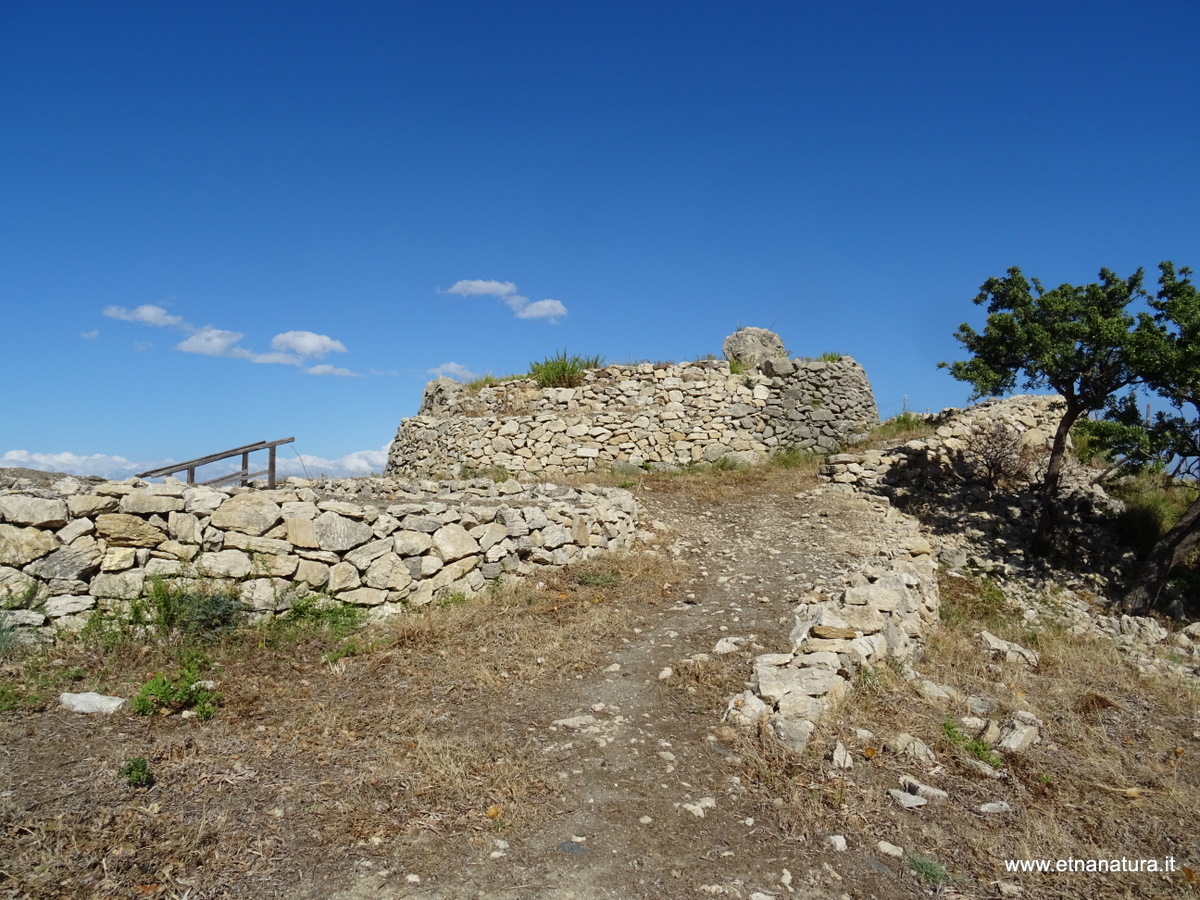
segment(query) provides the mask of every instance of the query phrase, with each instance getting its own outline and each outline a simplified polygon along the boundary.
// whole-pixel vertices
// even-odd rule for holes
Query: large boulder
[[[786,359],[788,354],[779,335],[766,329],[754,327],[745,327],[726,337],[723,343],[723,355],[731,362],[736,362],[747,368],[752,368],[769,359]]]

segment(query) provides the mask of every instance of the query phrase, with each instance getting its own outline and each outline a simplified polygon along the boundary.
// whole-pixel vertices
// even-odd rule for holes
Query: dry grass
[[[868,845],[881,837],[946,866],[957,889],[978,888],[998,880],[1019,884],[1033,897],[1196,897],[1192,871],[1173,874],[1040,875],[1005,873],[1003,859],[1158,859],[1195,860],[1195,825],[1200,819],[1200,690],[1172,678],[1140,677],[1107,639],[1074,636],[1058,628],[1029,629],[992,585],[943,578],[944,625],[933,634],[919,668],[926,677],[969,695],[992,697],[999,703],[991,718],[1001,722],[1023,709],[1045,722],[1041,743],[1018,754],[1003,754],[999,780],[987,778],[972,766],[979,760],[946,726],[970,713],[962,702],[946,705],[924,699],[895,670],[885,667],[865,673],[842,708],[826,716],[804,754],[789,751],[764,725],[756,734],[729,730],[726,735],[763,807],[788,837],[813,842],[825,834],[867,832],[860,842]],[[905,774],[950,792],[951,802],[913,814],[900,810],[887,796]],[[1042,662],[1038,669],[985,659],[975,635],[984,628],[1038,650]],[[887,751],[887,739],[902,731],[918,736],[934,750],[938,765],[934,770]],[[849,772],[834,771],[826,759],[839,739],[852,752],[855,765]],[[1015,811],[999,816],[979,815],[979,804],[1004,799]],[[868,729],[876,737],[860,739],[853,729]]]
[[[657,586],[671,576],[669,563],[649,556],[613,557],[549,573],[539,586],[519,585],[397,616],[347,635],[319,623],[244,629],[201,645],[122,641],[103,647],[76,639],[8,662],[0,678],[16,701],[0,723],[0,895],[26,898],[93,897],[169,897],[328,896],[328,887],[361,860],[403,858],[433,871],[463,853],[536,819],[553,786],[545,755],[531,750],[527,723],[545,716],[524,706],[532,682],[544,692],[590,666],[622,623],[659,600]],[[95,720],[57,710],[57,691],[94,689],[130,696],[151,673],[176,665],[181,653],[202,650],[224,697],[215,717],[203,726],[175,715]],[[150,788],[134,789],[115,776],[128,759],[145,757],[155,780]]]

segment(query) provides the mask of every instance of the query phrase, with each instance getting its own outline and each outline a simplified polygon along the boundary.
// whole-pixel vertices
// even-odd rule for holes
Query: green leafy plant
[[[118,771],[118,777],[126,781],[132,787],[137,788],[153,786],[155,776],[150,772],[147,760],[143,757],[136,757],[127,761]]]
[[[193,654],[183,662],[180,670],[173,677],[163,673],[157,673],[143,685],[130,704],[137,715],[151,715],[157,713],[170,713],[187,709],[192,709],[200,720],[209,720],[214,714],[223,696],[210,687],[211,682],[201,681],[200,674],[201,668],[208,665],[208,659],[201,654]]]
[[[733,359],[729,361],[729,369],[731,375],[739,375],[744,374],[747,370],[747,366],[740,360]]]
[[[939,863],[931,858],[922,856],[918,854],[907,854],[904,859],[909,868],[925,882],[935,885],[942,884],[950,880],[950,876],[946,869]]]
[[[817,361],[824,362],[839,362],[844,355],[838,352],[828,351],[821,354],[817,359]]]
[[[581,384],[586,373],[603,365],[601,356],[590,356],[568,355],[565,349],[555,355],[530,364],[530,374],[542,388],[559,387],[575,387]]]

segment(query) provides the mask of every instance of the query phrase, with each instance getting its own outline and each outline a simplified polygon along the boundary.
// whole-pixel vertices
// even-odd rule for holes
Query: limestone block
[[[331,567],[328,582],[328,590],[336,594],[357,588],[361,585],[361,579],[359,571],[352,563],[342,562]]]
[[[118,573],[101,573],[93,578],[89,587],[89,594],[94,597],[124,600],[133,600],[139,598],[142,594],[147,573],[140,569]]]
[[[210,487],[198,486],[193,488],[186,489],[183,494],[184,510],[189,513],[204,515],[211,514],[227,500],[230,499],[228,494]]]
[[[117,511],[119,499],[113,497],[90,495],[76,495],[66,498],[67,507],[71,515],[77,517],[94,517],[98,514]]]
[[[99,568],[100,554],[94,549],[86,551],[73,548],[60,548],[26,567],[26,573],[44,580],[56,579],[69,580],[85,580]]]
[[[361,571],[366,571],[373,562],[386,554],[393,552],[395,547],[395,541],[389,538],[370,542],[345,555],[345,561],[353,564]]]
[[[0,526],[0,565],[21,567],[52,552],[58,545],[56,538],[50,534],[31,527],[23,527],[5,524]]]
[[[565,527],[559,524],[552,524],[545,527],[542,532],[542,546],[548,550],[552,550],[565,544],[569,541],[570,537],[569,533]]]
[[[183,543],[200,544],[202,537],[202,530],[199,519],[195,514],[176,511],[171,511],[168,516],[168,533],[171,538]]]
[[[35,590],[37,583],[35,579],[15,568],[7,567],[0,567],[0,606],[13,601],[20,600]]]
[[[366,587],[356,589],[337,594],[337,600],[345,603],[362,606],[376,606],[385,602],[388,596],[387,591]]]
[[[367,570],[364,579],[368,587],[391,591],[401,591],[410,587],[412,580],[411,576],[402,559],[391,551],[373,561]]]
[[[271,612],[290,607],[289,581],[264,577],[247,580],[238,585],[239,600],[250,609],[261,612]]]
[[[427,552],[433,545],[433,537],[425,532],[405,530],[393,534],[394,552],[403,557],[418,556]]]
[[[290,578],[297,570],[300,560],[298,556],[291,554],[265,554],[252,557],[253,574],[257,576],[268,576],[278,578]]]
[[[291,553],[294,549],[291,543],[285,540],[266,537],[259,537],[236,532],[227,532],[224,539],[224,549],[239,549],[255,555],[275,555]]]
[[[282,515],[279,504],[260,493],[242,493],[229,498],[212,513],[211,526],[222,530],[238,532],[255,536],[262,535],[282,519]]]
[[[250,556],[241,550],[231,549],[202,554],[196,561],[196,572],[202,576],[214,577],[243,578],[251,573],[253,568]]]
[[[155,547],[166,539],[166,534],[160,529],[137,516],[121,513],[100,514],[96,520],[97,534],[106,540],[109,547]]]
[[[801,752],[805,750],[815,728],[814,723],[805,719],[793,718],[781,715],[771,716],[771,725],[773,730],[783,743],[795,752]]]
[[[296,547],[314,549],[319,547],[319,542],[313,519],[305,517],[285,517],[284,522],[286,538],[289,543]]]
[[[337,552],[347,551],[366,543],[374,537],[370,526],[361,521],[350,519],[332,511],[322,512],[313,522],[320,549]]]
[[[448,564],[438,571],[430,581],[434,589],[437,590],[450,585],[466,575],[480,564],[482,558],[478,556],[469,556]]]
[[[476,538],[479,544],[480,550],[486,551],[506,538],[508,533],[506,526],[501,523],[493,520],[486,525],[480,527],[480,532]]]
[[[305,583],[315,589],[320,589],[328,583],[330,576],[330,567],[323,563],[307,559],[299,559],[295,576],[296,581]]]
[[[847,606],[861,606],[865,605],[880,612],[889,612],[898,608],[905,598],[905,591],[890,584],[878,582],[871,584],[848,587],[842,596],[842,603]]]
[[[16,494],[0,496],[0,521],[17,526],[30,526],[42,529],[60,528],[68,523],[68,505],[62,499],[49,499]]]
[[[481,548],[477,541],[460,525],[453,523],[441,527],[433,534],[433,552],[445,562],[452,562],[467,556],[479,553]]]
[[[282,516],[286,519],[297,519],[314,520],[320,511],[314,502],[298,500],[297,501],[285,502],[280,504]]]
[[[96,598],[89,595],[72,595],[68,594],[48,598],[43,607],[46,615],[53,619],[78,613],[96,607]]]
[[[134,490],[120,499],[119,508],[121,512],[138,515],[145,515],[167,513],[184,509],[184,501],[181,497],[164,496],[153,493],[147,490]]]
[[[123,547],[113,547],[106,551],[100,563],[100,571],[105,572],[113,572],[126,570],[133,567],[136,563],[136,553],[133,548]]]
[[[182,573],[182,564],[180,560],[176,559],[156,558],[149,559],[144,569],[146,575],[152,577],[156,576],[163,577],[176,576]]]

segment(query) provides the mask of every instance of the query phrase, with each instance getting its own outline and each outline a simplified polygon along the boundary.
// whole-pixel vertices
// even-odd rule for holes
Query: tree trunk
[[[1047,555],[1052,548],[1054,535],[1058,525],[1058,497],[1068,437],[1070,429],[1084,411],[1068,401],[1067,407],[1056,430],[1042,488],[1041,506],[1036,530],[1032,540],[1032,550],[1039,555]]]
[[[1190,551],[1200,543],[1200,498],[1193,502],[1176,523],[1154,546],[1144,562],[1132,588],[1119,602],[1118,607],[1122,612],[1132,615],[1146,615],[1154,608],[1174,566],[1183,561]]]

